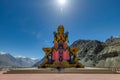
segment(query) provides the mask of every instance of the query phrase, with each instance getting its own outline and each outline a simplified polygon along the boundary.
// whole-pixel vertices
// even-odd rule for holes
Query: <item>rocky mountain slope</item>
[[[71,46],[80,47],[80,51],[78,51],[78,55],[79,61],[85,65],[85,66],[90,67],[120,67],[120,37],[113,37],[108,39],[104,42],[102,42],[95,40],[78,40],[74,42]]]
[[[34,64],[33,67],[37,67],[38,65],[43,63],[45,59],[45,57],[43,57],[43,58]]]
[[[80,51],[78,51],[78,58],[80,62],[86,66],[87,66],[91,67],[96,65],[96,63],[97,57],[96,57],[99,53],[100,52],[104,49],[105,46],[104,43],[96,40],[78,40],[74,42],[71,46],[72,47],[79,47],[80,49]]]
[[[98,56],[97,55],[99,62],[95,65],[98,67],[120,67],[120,40],[114,40],[116,41],[109,42],[105,42],[106,45],[104,49],[100,52]]]

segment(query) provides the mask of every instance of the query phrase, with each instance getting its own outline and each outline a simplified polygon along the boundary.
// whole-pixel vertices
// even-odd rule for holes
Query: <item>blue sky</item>
[[[66,4],[62,6],[58,3],[57,4],[57,0],[0,0],[0,51],[4,51],[10,53],[15,56],[25,56],[33,58],[41,58],[44,56],[44,52],[42,50],[43,47],[47,47],[53,46],[53,31],[55,31],[59,24],[63,24],[65,26],[65,30],[70,32],[69,33],[69,38],[70,44],[76,40],[80,39],[84,39],[97,40],[104,41],[111,36],[116,36],[120,35],[120,0],[66,0]],[[62,12],[61,10],[62,7]]]

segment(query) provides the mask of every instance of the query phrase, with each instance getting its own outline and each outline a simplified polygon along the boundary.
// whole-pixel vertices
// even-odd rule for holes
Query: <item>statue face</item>
[[[61,27],[58,31],[59,34],[63,34],[64,32],[64,31]]]

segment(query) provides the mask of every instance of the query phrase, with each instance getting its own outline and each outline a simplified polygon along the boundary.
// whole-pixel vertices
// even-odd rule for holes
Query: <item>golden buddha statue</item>
[[[77,66],[81,67],[85,67],[80,63],[78,62],[77,53],[77,51],[80,49],[77,47],[69,47],[67,43],[69,42],[68,37],[68,32],[65,32],[64,34],[64,27],[63,25],[59,25],[57,29],[57,32],[54,32],[54,39],[53,43],[54,41],[54,46],[50,48],[43,48],[43,51],[46,53],[44,62],[39,66],[42,67],[79,67]]]
[[[64,26],[63,25],[59,25],[57,31],[58,29],[58,33],[54,32],[54,46],[56,49],[62,46],[65,50],[68,46],[67,45],[67,44],[69,40],[68,39],[68,32],[64,33]]]

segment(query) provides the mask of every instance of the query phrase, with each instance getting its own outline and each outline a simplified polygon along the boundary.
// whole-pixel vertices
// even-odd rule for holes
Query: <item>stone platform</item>
[[[72,73],[77,74],[119,74],[119,72],[118,71],[106,68],[70,68],[60,69],[60,70],[52,68],[48,68],[34,69],[26,69],[22,68],[24,69],[12,69],[5,72],[4,74],[50,74],[48,73],[53,74],[61,74],[65,73],[66,74],[71,74],[69,73],[74,74]]]

